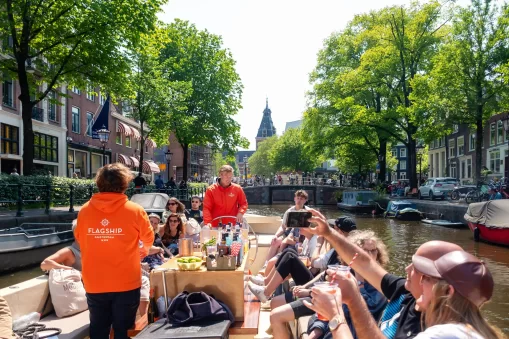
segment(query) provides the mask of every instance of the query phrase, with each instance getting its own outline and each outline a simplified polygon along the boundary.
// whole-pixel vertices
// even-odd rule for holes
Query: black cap
[[[346,233],[348,233],[357,229],[355,222],[352,218],[345,216],[341,216],[335,220],[335,225],[342,231]]]

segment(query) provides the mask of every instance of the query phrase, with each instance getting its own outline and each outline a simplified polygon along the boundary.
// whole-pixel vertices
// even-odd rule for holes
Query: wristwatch
[[[332,319],[330,320],[328,325],[331,332],[334,331],[339,328],[339,326],[343,324],[347,324],[346,320],[343,314],[341,313],[340,313]]]

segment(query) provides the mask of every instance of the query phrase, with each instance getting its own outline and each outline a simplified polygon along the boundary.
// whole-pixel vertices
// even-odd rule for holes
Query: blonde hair
[[[389,262],[389,258],[387,248],[383,241],[371,230],[356,230],[349,233],[348,239],[353,243],[357,245],[362,248],[365,242],[370,240],[375,242],[376,247],[377,251],[377,255],[376,259],[378,263],[382,266],[386,266]]]
[[[431,302],[429,306],[421,318],[421,322],[424,320],[423,328],[441,324],[456,323],[463,324],[474,331],[478,332],[482,336],[486,338],[501,339],[506,338],[499,329],[489,324],[482,316],[479,308],[470,301],[457,292],[453,293],[448,293],[451,285],[443,280],[439,280],[433,287]]]
[[[219,175],[220,174],[224,172],[233,173],[233,169],[232,166],[228,165],[222,165],[219,171]]]

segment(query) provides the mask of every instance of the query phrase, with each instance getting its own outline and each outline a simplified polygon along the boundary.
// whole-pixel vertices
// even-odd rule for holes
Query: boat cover
[[[486,202],[472,203],[469,206],[464,218],[470,222],[485,225],[486,227],[501,228],[509,228],[509,200],[505,199],[501,199],[499,200],[494,200]]]
[[[131,197],[131,201],[136,203],[142,206],[146,210],[164,210],[166,206],[167,201],[169,200],[169,196],[164,193],[144,193],[142,194],[136,194]]]
[[[414,203],[406,201],[393,200],[389,202],[387,209],[388,212],[393,212],[400,211],[406,208],[409,208],[416,209],[416,205]]]

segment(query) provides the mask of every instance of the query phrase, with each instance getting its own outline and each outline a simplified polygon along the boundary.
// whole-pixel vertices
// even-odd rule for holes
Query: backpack
[[[223,303],[203,292],[194,292],[190,293],[185,291],[176,296],[171,302],[167,311],[167,319],[172,324],[177,325],[206,320],[229,320],[233,325],[234,321],[234,318],[232,313],[228,307]]]

